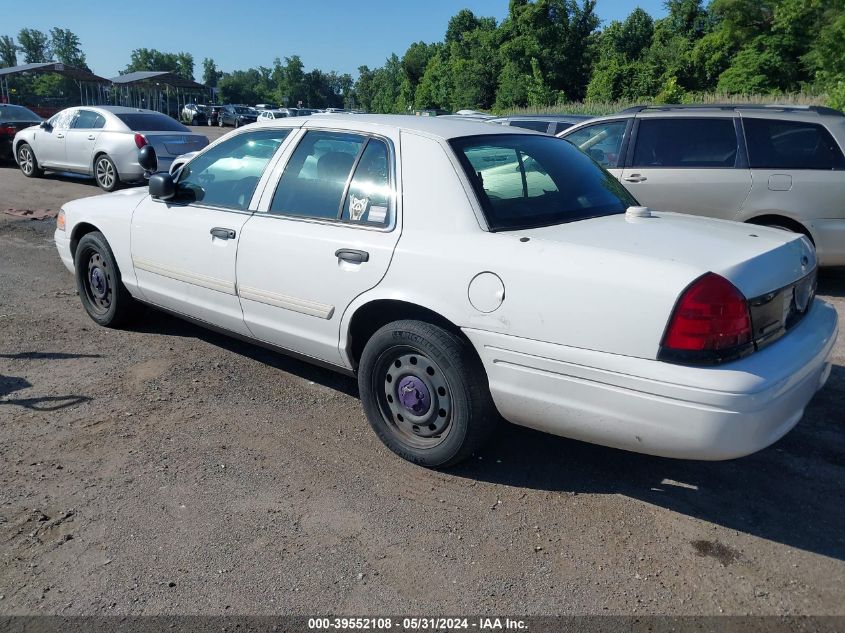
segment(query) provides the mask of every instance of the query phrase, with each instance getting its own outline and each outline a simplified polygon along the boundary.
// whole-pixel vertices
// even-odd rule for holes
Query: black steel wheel
[[[461,461],[479,449],[495,427],[498,416],[489,393],[485,372],[469,342],[456,334],[431,323],[410,320],[391,323],[378,330],[365,345],[359,369],[359,384],[362,402],[369,421],[375,432],[388,447],[403,458],[421,465],[434,468],[451,466]]]
[[[120,273],[113,254],[103,234],[99,232],[85,234],[80,240],[74,258],[77,289],[84,308],[91,318],[99,324],[108,327],[115,327],[125,322],[132,314],[135,302],[122,283]]]
[[[22,142],[17,151],[17,162],[23,174],[27,177],[39,177],[43,175],[43,171],[40,167],[33,151],[29,144]]]

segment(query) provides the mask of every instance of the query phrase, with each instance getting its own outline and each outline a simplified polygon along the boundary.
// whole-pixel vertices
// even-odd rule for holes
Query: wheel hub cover
[[[428,411],[431,405],[431,396],[427,387],[421,379],[415,376],[407,376],[399,381],[397,388],[397,396],[402,406],[418,417]]]
[[[91,271],[90,275],[91,289],[98,298],[102,298],[106,295],[108,287],[107,280],[105,276],[100,268],[95,268]]]

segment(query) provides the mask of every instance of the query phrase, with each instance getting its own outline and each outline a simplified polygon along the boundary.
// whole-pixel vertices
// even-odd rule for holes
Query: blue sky
[[[220,70],[229,71],[262,65],[271,66],[274,58],[299,54],[308,70],[315,68],[356,74],[359,65],[378,67],[393,52],[402,55],[410,43],[421,40],[429,42],[442,40],[449,18],[463,8],[468,8],[478,15],[493,16],[500,20],[507,14],[508,0],[368,0],[361,2],[341,0],[266,0],[262,2],[206,0],[111,2],[41,0],[33,11],[23,9],[21,3],[15,3],[16,10],[3,12],[0,33],[15,36],[22,27],[31,27],[46,31],[55,26],[72,30],[80,37],[89,65],[96,74],[110,78],[127,65],[131,49],[145,47],[170,52],[187,51],[195,56],[197,80],[201,75],[201,62],[204,57],[214,58]],[[596,11],[604,22],[626,17],[636,5],[618,0],[598,0]],[[645,0],[636,3],[655,17],[664,16],[663,0]]]

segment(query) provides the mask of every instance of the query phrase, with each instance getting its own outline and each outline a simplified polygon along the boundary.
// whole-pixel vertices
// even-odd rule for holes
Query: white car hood
[[[643,258],[663,260],[676,266],[680,264],[699,273],[714,272],[727,278],[749,298],[756,297],[790,284],[810,272],[816,265],[815,252],[807,239],[800,235],[760,226],[672,213],[653,213],[651,218],[630,218],[622,214],[517,232],[520,237],[530,237],[540,249],[543,244],[565,243],[620,252]]]

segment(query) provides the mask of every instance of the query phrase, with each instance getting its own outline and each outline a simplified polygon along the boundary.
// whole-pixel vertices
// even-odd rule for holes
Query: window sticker
[[[379,223],[384,223],[387,215],[388,210],[386,206],[375,206],[375,205],[370,208],[368,218],[368,222]]]
[[[369,204],[369,197],[357,198],[354,194],[350,194],[350,219],[353,221],[360,221],[366,212]]]

